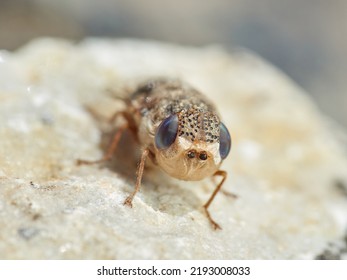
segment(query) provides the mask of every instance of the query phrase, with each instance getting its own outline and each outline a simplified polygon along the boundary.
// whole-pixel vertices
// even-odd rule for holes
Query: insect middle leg
[[[221,228],[218,223],[215,222],[212,218],[208,210],[208,208],[212,202],[216,195],[220,190],[227,177],[227,172],[225,171],[219,170],[215,172],[213,176],[221,176],[223,177],[221,181],[217,186],[209,199],[203,206],[208,219],[215,230],[220,229],[222,229]]]
[[[131,115],[129,114],[125,111],[117,111],[107,122],[112,123],[117,119],[121,117],[125,120],[125,123],[121,126],[119,127],[117,131],[114,135],[112,141],[109,146],[107,150],[104,154],[102,158],[97,160],[92,161],[79,159],[77,161],[77,165],[81,165],[86,164],[86,165],[102,163],[111,160],[116,150],[121,137],[125,130],[129,129],[132,133],[136,140],[137,138],[137,130]]]
[[[106,152],[101,159],[96,160],[92,161],[80,159],[77,160],[77,165],[84,165],[96,164],[104,162],[111,160],[116,150],[121,137],[125,130],[129,128],[128,123],[126,123],[120,127],[115,134],[111,143],[108,148]]]
[[[120,116],[123,116],[126,121],[124,125],[121,126],[115,134],[112,141],[103,157],[100,159],[92,161],[78,159],[77,162],[78,165],[82,165],[84,164],[88,165],[92,164],[96,164],[111,160],[116,150],[121,137],[125,130],[130,129],[137,140],[136,127],[132,118],[125,112],[118,112],[110,118],[110,123]],[[132,207],[132,201],[137,192],[140,190],[141,183],[145,165],[145,161],[148,155],[151,155],[150,151],[147,147],[142,153],[140,161],[138,165],[136,182],[135,186],[135,190],[128,196],[124,202],[124,206],[125,205]]]

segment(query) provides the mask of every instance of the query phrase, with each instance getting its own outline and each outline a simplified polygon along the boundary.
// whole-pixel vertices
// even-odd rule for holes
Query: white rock
[[[244,52],[228,53],[218,47],[191,48],[147,41],[90,39],[76,45],[66,41],[40,38],[14,53],[0,52],[0,259],[249,259],[285,259],[314,258],[331,244],[339,247],[347,226],[347,198],[335,186],[347,183],[347,159],[343,144],[337,137],[339,130],[323,117],[305,94],[286,77],[257,57]],[[119,102],[110,96],[109,89],[116,95],[121,95],[141,81],[152,76],[169,76],[184,79],[213,99],[233,137],[233,148],[229,157],[222,166],[229,174],[224,190],[237,194],[238,200],[219,193],[209,211],[224,229],[220,231],[212,230],[201,208],[213,190],[214,184],[209,180],[198,182],[180,182],[153,168],[146,170],[142,190],[135,198],[133,209],[123,206],[124,199],[134,188],[136,161],[131,152],[138,149],[131,137],[123,141],[113,163],[100,166],[75,166],[76,158],[97,159],[104,153],[100,145],[111,127],[93,117],[88,108],[105,119],[121,108]]]

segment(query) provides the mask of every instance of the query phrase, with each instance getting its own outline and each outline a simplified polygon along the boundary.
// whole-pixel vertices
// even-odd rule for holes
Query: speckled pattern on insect
[[[231,138],[226,126],[222,123],[215,107],[205,96],[187,84],[178,80],[162,79],[156,79],[147,82],[139,86],[136,91],[124,100],[127,109],[121,112],[117,112],[115,116],[124,118],[125,123],[116,133],[108,151],[103,158],[97,161],[78,160],[80,164],[88,164],[101,162],[110,159],[114,153],[120,138],[125,129],[131,130],[141,146],[142,154],[138,167],[135,189],[123,203],[132,207],[132,200],[140,188],[146,158],[148,157],[165,172],[176,179],[196,181],[212,176],[221,176],[222,180],[216,187],[208,201],[203,205],[206,214],[213,227],[217,229],[221,227],[211,218],[208,208],[215,196],[218,192],[226,179],[227,173],[219,169],[222,162],[227,156],[231,147]]]

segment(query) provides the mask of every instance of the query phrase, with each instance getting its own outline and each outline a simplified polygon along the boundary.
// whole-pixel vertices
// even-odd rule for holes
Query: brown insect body
[[[132,207],[132,200],[140,188],[146,158],[150,157],[152,161],[168,174],[173,177],[183,180],[197,181],[212,176],[223,176],[222,180],[217,186],[207,203],[203,206],[210,222],[215,229],[221,228],[210,216],[208,208],[217,193],[226,179],[227,173],[219,169],[223,159],[227,156],[231,145],[230,136],[226,128],[222,123],[214,105],[199,92],[188,85],[177,80],[168,80],[160,79],[150,81],[141,86],[125,100],[127,107],[126,111],[117,113],[116,116],[123,116],[127,123],[119,128],[108,151],[102,159],[97,161],[89,161],[79,160],[80,165],[101,162],[110,159],[115,151],[120,138],[125,129],[131,129],[138,139],[142,149],[142,153],[137,172],[137,179],[134,192],[123,203]]]
[[[188,85],[176,80],[156,80],[149,82],[145,85],[139,88],[131,97],[129,101],[129,107],[135,122],[138,129],[137,134],[143,149],[148,148],[153,160],[169,175],[178,179],[195,181],[200,180],[213,175],[218,169],[221,162],[221,158],[219,154],[219,138],[220,130],[219,126],[220,120],[215,108],[203,95]],[[178,127],[177,136],[174,143],[168,149],[158,149],[155,144],[155,138],[156,132],[160,124],[167,118],[173,115],[177,115],[178,119]],[[196,156],[191,158],[186,154],[193,150]],[[201,160],[199,157],[202,153],[206,155],[207,159]]]

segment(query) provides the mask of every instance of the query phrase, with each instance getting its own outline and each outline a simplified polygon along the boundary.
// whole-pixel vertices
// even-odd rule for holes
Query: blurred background
[[[239,47],[247,48],[259,54],[285,72],[311,95],[323,112],[332,117],[347,128],[347,49],[347,0],[216,0],[212,1],[192,0],[167,1],[163,0],[46,0],[0,0],[0,49],[14,50],[34,38],[42,36],[53,36],[79,40],[87,36],[133,37],[160,40],[189,45],[221,44],[228,49]]]

